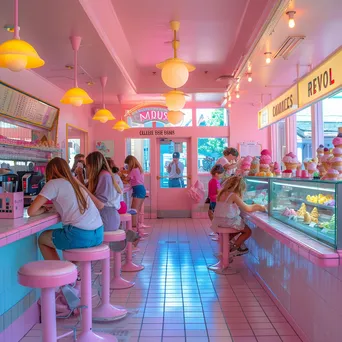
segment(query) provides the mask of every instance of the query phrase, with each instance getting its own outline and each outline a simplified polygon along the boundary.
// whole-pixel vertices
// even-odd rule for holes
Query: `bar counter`
[[[0,342],[19,341],[31,328],[39,319],[39,312],[37,302],[39,295],[39,291],[34,289],[26,288],[18,284],[17,277],[17,273],[20,267],[29,262],[42,259],[37,243],[38,233],[48,228],[52,229],[60,226],[60,216],[55,212],[51,212],[35,217],[29,217],[25,209],[24,217],[16,219],[0,219],[0,256],[1,260],[0,273]]]

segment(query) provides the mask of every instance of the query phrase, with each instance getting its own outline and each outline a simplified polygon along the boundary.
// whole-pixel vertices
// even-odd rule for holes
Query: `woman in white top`
[[[104,229],[100,214],[94,203],[83,187],[77,181],[72,175],[69,167],[66,161],[61,158],[54,158],[48,164],[46,170],[46,175],[47,183],[28,209],[29,216],[36,216],[44,213],[49,210],[44,206],[48,201],[52,201],[56,210],[60,216],[62,221],[63,227],[58,229],[44,231],[39,237],[38,243],[44,259],[51,260],[59,260],[56,248],[61,250],[93,247],[101,244],[103,240]]]
[[[238,165],[237,162],[239,155],[238,151],[234,148],[230,148],[226,147],[223,152],[223,156],[216,161],[216,164],[218,164],[224,167],[226,176],[230,176],[230,175],[234,174],[235,171]]]

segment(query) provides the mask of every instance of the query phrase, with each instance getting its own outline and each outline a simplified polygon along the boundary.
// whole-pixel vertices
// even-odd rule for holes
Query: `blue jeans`
[[[171,178],[173,179],[169,179],[169,188],[184,188],[184,182],[183,178]]]
[[[104,230],[103,226],[100,227],[94,230],[86,230],[75,227],[71,225],[67,225],[62,228],[53,230],[52,235],[52,241],[55,247],[60,250],[76,249],[81,248],[87,248],[94,247],[99,245],[103,242]]]

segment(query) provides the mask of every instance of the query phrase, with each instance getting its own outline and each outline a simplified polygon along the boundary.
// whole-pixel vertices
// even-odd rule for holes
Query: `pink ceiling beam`
[[[135,60],[130,47],[113,6],[111,0],[101,0],[101,5],[99,6],[99,0],[78,0],[89,18],[112,57],[128,84],[135,94],[138,90],[136,85],[139,75]]]

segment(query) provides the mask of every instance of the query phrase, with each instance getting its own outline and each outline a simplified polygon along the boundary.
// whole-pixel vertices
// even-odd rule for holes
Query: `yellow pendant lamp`
[[[165,94],[162,95],[164,96],[166,101],[166,105],[168,108],[168,110],[178,111],[184,108],[186,101],[185,95],[186,96],[183,92],[176,89],[174,90],[172,90]]]
[[[180,23],[176,21],[171,21],[170,25],[172,30],[174,34],[174,38],[172,42],[174,53],[174,57],[166,60],[156,65],[156,67],[162,70],[161,76],[164,83],[169,87],[174,89],[182,87],[188,80],[189,73],[195,70],[194,66],[182,60],[177,57],[177,50],[179,47],[179,42],[177,39],[177,33],[180,27]]]
[[[123,131],[128,129],[131,127],[125,122],[127,121],[122,120],[122,116],[121,119],[117,122],[115,124],[112,128],[118,131],[123,132]],[[119,104],[121,105],[121,95],[119,95],[117,96]]]
[[[182,122],[184,118],[184,113],[178,110],[179,111],[169,111],[167,115],[168,120],[170,124],[175,125],[176,125]]]
[[[107,82],[108,77],[101,77],[102,95],[102,109],[99,109],[95,114],[93,118],[93,120],[100,121],[101,123],[105,123],[108,121],[115,120],[115,118],[111,112],[109,110],[105,109],[104,92],[105,87]]]
[[[70,104],[76,107],[78,107],[82,105],[83,104],[88,104],[93,103],[93,101],[87,93],[86,91],[81,88],[78,87],[77,76],[77,72],[78,66],[77,61],[78,51],[81,43],[82,37],[72,36],[70,39],[74,53],[74,80],[75,84],[74,88],[69,89],[64,95],[60,102],[64,104]]]
[[[38,68],[44,65],[45,63],[43,59],[41,59],[36,51],[30,44],[25,41],[21,40],[19,36],[18,15],[18,0],[14,0],[15,13],[14,14],[14,38],[10,40],[6,41],[0,45],[0,68],[6,68],[14,72],[18,72],[27,69]]]

